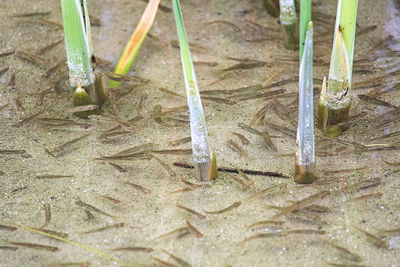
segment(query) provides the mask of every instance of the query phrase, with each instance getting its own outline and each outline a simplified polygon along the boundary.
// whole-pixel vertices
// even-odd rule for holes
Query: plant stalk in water
[[[281,25],[283,32],[284,42],[284,46],[288,49],[297,50],[299,41],[296,11],[295,4],[294,0],[280,0],[280,19]]]
[[[305,35],[304,50],[300,65],[299,78],[299,102],[298,125],[296,141],[297,147],[295,157],[295,176],[294,178],[295,182],[304,184],[311,183],[315,180],[315,154],[314,133],[313,84],[313,23],[309,21]]]
[[[350,94],[352,81],[352,71],[354,47],[355,37],[358,0],[339,0],[338,5],[333,46],[332,51],[328,83],[324,80],[318,106],[318,127],[322,129],[328,136],[334,137],[340,135],[346,127],[334,126],[349,119],[351,100]]]
[[[61,0],[61,4],[63,21],[66,51],[69,71],[69,85],[74,90],[74,94],[73,98],[75,106],[95,104],[99,107],[97,110],[90,112],[78,113],[77,116],[86,117],[90,113],[98,113],[102,104],[105,100],[101,77],[93,72],[92,51],[90,24],[86,0]]]
[[[182,17],[182,13],[179,0],[172,0],[172,4],[177,28],[183,70],[185,82],[189,110],[192,146],[193,159],[197,177],[200,180],[208,180],[215,179],[218,171],[216,162],[216,158],[209,144],[208,136],[204,114],[196,77],[191,55]]]
[[[126,75],[128,72],[147,34],[151,27],[153,23],[159,6],[160,0],[150,0],[135,30],[126,46],[124,51],[116,66],[114,73],[118,75]],[[110,83],[110,87],[113,88],[121,85],[121,83],[117,81],[112,80]]]
[[[305,42],[306,33],[308,25],[308,24],[311,20],[311,0],[300,0],[300,23],[299,34],[300,32],[299,39],[299,55],[300,61],[299,59],[300,64],[301,64],[303,53]]]

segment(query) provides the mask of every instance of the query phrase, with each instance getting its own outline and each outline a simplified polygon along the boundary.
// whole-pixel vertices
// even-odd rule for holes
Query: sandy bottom
[[[10,67],[0,78],[0,266],[76,266],[60,264],[74,262],[83,266],[164,265],[163,261],[179,266],[320,266],[334,263],[338,266],[399,266],[400,231],[384,232],[400,228],[398,193],[400,189],[400,167],[386,164],[399,162],[399,137],[395,135],[373,140],[377,137],[399,131],[398,115],[379,116],[396,108],[382,103],[360,100],[357,95],[380,89],[374,97],[395,106],[400,106],[399,77],[389,73],[398,70],[399,59],[395,41],[383,42],[391,33],[397,41],[399,12],[389,0],[381,1],[359,0],[358,27],[360,31],[356,41],[351,114],[367,113],[362,119],[355,120],[340,138],[328,139],[317,129],[317,181],[310,185],[298,185],[293,182],[297,101],[298,52],[282,49],[280,26],[264,9],[262,1],[219,0],[182,0],[183,16],[190,41],[201,94],[225,99],[225,103],[204,99],[205,112],[210,139],[220,167],[275,172],[290,178],[248,175],[252,183],[247,187],[225,172],[220,172],[216,181],[205,183],[196,182],[193,170],[173,166],[174,162],[191,163],[190,142],[173,147],[173,142],[190,136],[186,111],[172,115],[181,122],[164,119],[162,124],[152,119],[153,109],[158,104],[164,109],[186,105],[186,99],[158,90],[163,87],[185,97],[185,90],[179,53],[173,41],[177,39],[172,12],[160,10],[155,22],[136,59],[131,73],[148,80],[145,84],[130,82],[104,106],[100,117],[84,120],[72,116],[68,111],[72,105],[72,94],[67,89],[55,94],[55,84],[67,76],[65,49],[63,42],[45,50],[40,56],[46,60],[42,67],[22,59],[17,53],[0,57],[0,69]],[[46,23],[42,18],[61,23],[59,1],[1,0],[0,5],[0,52],[19,51],[35,54],[42,48],[63,38],[63,31],[56,25]],[[146,5],[144,1],[89,0],[89,11],[101,23],[92,27],[95,56],[111,63],[97,66],[99,73],[111,72]],[[322,77],[328,74],[336,1],[314,1],[315,33],[314,67],[315,91],[320,91]],[[283,90],[274,97],[261,97],[239,101],[235,95],[205,92],[212,90],[228,90],[261,84],[280,68],[281,72],[269,84],[290,80],[263,91]],[[120,161],[93,160],[101,155],[107,156],[145,143],[152,143],[155,159],[136,158]],[[268,131],[278,152],[268,147],[261,136],[250,133],[239,127],[239,122],[249,125],[256,112],[268,104],[265,119],[252,125],[260,132]],[[50,207],[51,217],[44,229],[63,233],[74,245],[27,230],[24,226],[42,228],[46,220],[45,207]],[[253,69],[223,70],[240,63],[228,57],[258,60],[267,63]],[[124,135],[103,137],[106,131],[120,125]],[[354,142],[364,145],[385,144],[385,149],[361,149]],[[312,200],[295,208],[292,203],[318,193]],[[16,15],[33,12],[51,12],[33,17],[12,17]],[[28,248],[14,242],[39,244],[52,247]],[[228,139],[237,144],[245,153],[238,153],[227,144]],[[249,144],[245,146],[234,132],[248,138]],[[56,151],[59,146],[83,136],[80,140]],[[170,149],[178,149],[179,154],[161,154]],[[126,122],[140,115],[143,119],[127,124],[118,121]],[[42,104],[38,100],[41,91],[47,90]],[[286,132],[272,127],[271,122],[286,128]],[[7,154],[5,150],[25,150],[18,154]],[[138,107],[141,99],[145,99],[143,110],[139,113]],[[60,63],[59,69],[47,73],[48,69]],[[374,239],[358,229],[368,231],[379,239]],[[51,124],[50,118],[68,119]],[[271,192],[255,194],[276,185]],[[199,233],[188,230],[188,221]],[[15,86],[8,83],[15,73]],[[180,263],[167,253],[186,261]],[[197,215],[176,205],[195,210]],[[357,255],[348,254],[337,246],[346,249]],[[293,208],[283,211],[274,206]],[[163,5],[170,7],[170,1],[162,1]],[[56,152],[54,158],[46,150]],[[377,50],[373,50],[378,44],[384,44]],[[19,122],[38,113],[34,118]],[[114,248],[132,248],[118,251]]]

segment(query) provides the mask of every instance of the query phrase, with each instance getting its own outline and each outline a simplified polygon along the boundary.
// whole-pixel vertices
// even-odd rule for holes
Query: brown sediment
[[[316,180],[315,169],[315,163],[305,164],[298,164],[296,160],[295,168],[295,172],[294,179],[296,183],[305,184],[309,184],[315,181]]]

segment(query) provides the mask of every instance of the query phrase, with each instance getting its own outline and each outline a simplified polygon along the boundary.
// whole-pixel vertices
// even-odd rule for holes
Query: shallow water
[[[0,170],[5,173],[0,176],[0,225],[16,224],[40,228],[45,221],[44,203],[51,204],[51,219],[46,229],[68,233],[68,239],[111,255],[126,263],[134,265],[160,265],[154,257],[177,265],[162,249],[180,257],[193,266],[322,266],[328,262],[344,264],[349,262],[340,250],[326,244],[324,239],[361,256],[360,266],[399,266],[399,235],[382,232],[400,227],[400,205],[398,201],[400,169],[384,162],[399,162],[399,136],[373,141],[372,138],[400,130],[398,121],[378,129],[378,116],[392,109],[359,100],[356,94],[365,94],[377,87],[353,90],[352,116],[364,111],[368,114],[350,125],[339,140],[364,144],[391,144],[394,149],[383,151],[361,151],[351,144],[340,143],[335,139],[322,139],[322,133],[316,129],[318,181],[310,185],[297,185],[291,179],[263,176],[248,176],[255,183],[247,189],[223,172],[209,185],[178,193],[170,193],[188,187],[180,181],[180,176],[197,185],[193,170],[174,167],[173,162],[191,162],[190,155],[155,155],[176,173],[170,176],[156,160],[137,159],[115,162],[127,171],[122,173],[106,162],[92,160],[100,155],[111,155],[130,147],[151,142],[156,149],[174,149],[168,143],[191,135],[188,124],[175,127],[164,127],[150,118],[156,105],[168,108],[186,105],[186,100],[160,91],[160,86],[185,96],[185,90],[178,49],[169,44],[177,38],[172,12],[160,11],[150,32],[155,37],[146,39],[135,61],[132,73],[149,80],[147,84],[135,87],[129,94],[104,106],[102,114],[105,118],[118,117],[125,122],[138,115],[138,104],[144,93],[148,95],[142,114],[144,119],[132,124],[133,131],[120,137],[103,140],[99,136],[119,123],[103,119],[81,120],[67,113],[72,105],[71,92],[63,90],[61,95],[45,94],[43,107],[36,103],[39,91],[52,87],[68,74],[65,64],[48,78],[43,75],[51,67],[65,60],[65,49],[63,43],[45,51],[42,56],[49,62],[47,67],[39,67],[20,58],[15,54],[0,58],[0,70],[9,65],[10,70],[1,76],[0,106],[8,104],[0,113],[0,150],[25,150],[30,156],[0,154]],[[284,69],[271,83],[294,78],[298,75],[297,53],[282,48],[280,26],[264,9],[261,1],[196,1],[182,1],[183,16],[189,40],[198,46],[191,50],[195,61],[216,62],[216,66],[195,64],[201,95],[206,96],[205,91],[231,89],[260,84],[280,68]],[[291,177],[294,171],[295,140],[267,125],[271,122],[295,130],[297,111],[295,96],[281,97],[276,98],[288,109],[279,116],[271,107],[262,123],[252,125],[257,129],[279,137],[272,140],[279,152],[269,149],[261,137],[242,130],[237,123],[249,124],[256,112],[266,105],[273,102],[273,98],[244,100],[232,105],[203,100],[211,144],[222,167],[278,172]],[[63,38],[62,31],[56,26],[38,21],[42,18],[61,23],[59,1],[2,0],[0,4],[0,51],[19,50],[34,54],[39,49]],[[399,56],[387,56],[390,50],[371,51],[373,47],[390,34],[398,41],[399,11],[391,1],[359,0],[358,24],[361,28],[377,25],[376,29],[356,38],[355,60],[380,53],[380,57],[372,63],[354,66],[353,84],[382,76],[399,68]],[[112,62],[110,67],[97,66],[99,72],[111,71],[145,8],[144,1],[89,1],[89,12],[100,20],[101,25],[92,27],[95,56]],[[0,249],[0,266],[47,266],[54,263],[89,262],[91,266],[123,265],[78,247],[22,229],[8,231],[0,229],[0,246],[12,246],[7,242],[26,242],[59,247],[60,251],[52,252],[19,247],[16,251]],[[315,31],[314,59],[329,63],[334,22],[329,23],[329,15],[335,16],[337,1],[316,1],[312,12],[323,12],[314,23]],[[270,219],[280,212],[269,206],[286,206],[325,189],[331,193],[313,203],[330,208],[327,213],[303,212],[287,214],[274,219],[285,222],[279,227],[247,227],[256,222]],[[385,90],[376,98],[400,106],[400,90],[393,90],[400,77],[393,75],[377,86]],[[220,72],[238,63],[227,56],[265,61],[267,65],[254,69]],[[194,235],[158,237],[175,229],[186,227],[186,219],[205,236],[196,239]],[[47,127],[38,118],[67,118],[90,126]],[[303,229],[325,231],[316,233],[279,235],[244,241],[255,234]],[[68,147],[57,157],[50,156],[44,149],[53,150],[64,143],[89,133],[86,138]],[[94,218],[89,219],[84,208],[76,204],[78,199],[114,216],[106,216],[93,211]],[[385,241],[389,248],[379,248],[355,227],[367,230]],[[274,185],[282,185],[276,193],[246,201],[249,196]],[[348,186],[379,177],[380,184],[372,187],[352,189]],[[314,77],[319,79],[328,74],[328,64],[314,64]],[[116,248],[129,246],[154,248],[154,252],[111,251]],[[125,223],[124,227],[91,234],[81,233],[118,223]],[[51,11],[50,15],[17,19],[12,14]],[[226,145],[229,138],[241,146],[248,156],[241,155]],[[177,203],[207,216],[202,220],[176,207]],[[286,93],[297,92],[297,81],[270,89],[286,89]],[[205,213],[223,209],[240,200],[242,205],[220,214]],[[242,133],[250,142],[249,146],[243,145],[232,132]],[[41,175],[69,175],[73,177],[53,179],[37,179]],[[371,193],[382,193],[383,196],[345,202]],[[125,183],[135,183],[151,191],[148,195]],[[42,110],[37,117],[16,127],[16,123]],[[233,22],[240,30],[223,23],[206,23],[220,20]],[[16,73],[15,87],[7,86],[12,73]],[[99,195],[105,195],[122,201],[116,204]],[[17,109],[15,98],[20,99],[25,110]],[[190,142],[177,147],[190,150]],[[396,42],[391,42],[389,49],[396,49]],[[257,28],[252,21],[267,27]],[[321,90],[319,80],[314,90]],[[170,1],[162,1],[163,5],[170,6]],[[233,100],[231,96],[217,95]],[[340,156],[337,151],[345,148]]]

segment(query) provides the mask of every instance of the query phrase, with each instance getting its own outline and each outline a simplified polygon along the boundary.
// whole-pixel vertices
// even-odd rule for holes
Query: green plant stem
[[[172,2],[180,47],[181,57],[184,76],[188,103],[190,118],[191,137],[192,143],[193,159],[198,179],[201,180],[205,180],[214,179],[217,174],[217,169],[215,156],[210,147],[204,114],[193,64],[187,37],[184,26],[179,0],[172,0]]]
[[[61,0],[61,4],[64,30],[65,42],[69,71],[69,82],[72,87],[76,88],[80,82],[83,87],[93,84],[94,78],[91,63],[91,54],[87,32],[88,28],[85,26],[89,23],[88,14],[84,14],[84,10],[82,10],[82,5],[85,6],[86,0],[82,4],[80,0]]]
[[[301,64],[303,54],[305,38],[308,25],[308,24],[311,20],[311,0],[300,0],[300,21],[299,34],[299,53],[300,62]]]
[[[305,40],[304,52],[300,66],[299,75],[299,102],[298,125],[296,141],[297,146],[295,158],[295,175],[294,180],[298,183],[312,183],[315,179],[315,152],[314,133],[313,84],[313,24],[311,21],[308,23]]]
[[[335,36],[337,32],[336,30],[340,26],[342,31],[344,43],[346,48],[349,59],[350,83],[351,85],[351,77],[353,62],[354,49],[355,39],[356,25],[358,4],[358,0],[339,0],[336,19],[335,28]]]
[[[335,31],[331,58],[328,83],[324,82],[318,107],[318,115],[317,126],[323,130],[329,136],[334,137],[339,135],[347,128],[344,126],[334,126],[345,121],[349,118],[351,103],[351,99],[350,95],[352,82],[352,69],[354,48],[356,20],[358,0],[339,0],[338,4]]]
[[[297,19],[294,0],[280,0],[280,20],[284,38],[284,45],[287,49],[291,49],[293,50],[298,49],[299,40],[297,23]]]

